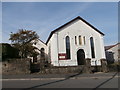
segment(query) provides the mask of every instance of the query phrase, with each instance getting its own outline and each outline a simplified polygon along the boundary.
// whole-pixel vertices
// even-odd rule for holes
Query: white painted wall
[[[36,42],[37,43],[32,45],[36,47],[40,50],[42,49],[40,48],[44,48],[45,49],[45,53],[47,53],[47,45],[40,40],[38,39]],[[34,42],[36,41],[32,41]]]
[[[85,58],[91,58],[91,52],[90,41],[90,37],[93,37],[94,38],[95,54],[95,58],[93,59],[91,59],[91,65],[93,66],[95,65],[95,61],[97,61],[97,65],[101,65],[100,59],[103,58],[105,58],[104,45],[103,40],[103,36],[92,28],[86,24],[82,21],[80,20],[76,20],[76,21],[69,25],[63,28],[57,32],[53,34],[49,42],[51,43],[51,60],[53,65],[56,66],[76,66],[77,64],[77,52],[79,49],[83,49],[85,53]],[[68,36],[70,37],[71,46],[70,44],[71,48],[71,59],[69,60],[59,60],[58,62],[58,53],[66,53],[65,37]],[[87,37],[86,38],[86,44],[84,45],[79,45],[78,40],[79,35]],[[75,36],[77,36],[77,45],[75,45]]]
[[[120,60],[120,58],[118,58],[119,54],[118,50],[120,49],[120,44],[117,45],[113,47],[106,51],[110,51],[114,53],[114,58],[115,62],[119,62],[117,61]]]
[[[40,53],[41,55],[41,50],[40,52],[41,48],[44,48],[45,58],[45,60],[48,60],[48,57],[47,52],[48,54],[47,45],[45,43],[38,39],[36,40],[31,41],[35,43],[32,45],[38,49],[39,50],[35,50],[40,54],[37,56],[37,58],[39,61],[41,57]],[[27,58],[31,58],[32,62],[33,61],[33,57],[29,57]]]
[[[53,34],[47,45],[48,51],[48,53],[50,53],[50,56],[48,57],[49,59],[47,60],[51,61],[51,64],[55,66],[59,66],[58,57],[58,51],[57,38],[57,34]],[[50,52],[49,50],[49,45],[50,47]]]

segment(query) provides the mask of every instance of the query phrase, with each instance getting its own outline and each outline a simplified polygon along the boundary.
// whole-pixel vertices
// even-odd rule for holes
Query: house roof
[[[40,39],[38,37],[37,41],[39,41],[43,43],[45,45],[47,44],[45,43]]]
[[[41,39],[37,39],[40,41],[44,44],[46,45],[46,43],[44,43]]]
[[[103,35],[105,34],[101,32],[96,28],[89,23],[79,16],[77,17],[72,20],[68,22],[56,29],[51,32],[46,42],[46,45],[54,33],[58,31],[67,25],[73,22],[78,19],[82,20],[82,21],[92,28],[99,33]]]
[[[109,46],[105,46],[105,50],[109,50],[111,48],[115,46],[116,45],[111,45]]]
[[[105,51],[110,49],[120,44],[120,43],[116,43],[118,44],[107,46],[105,46]]]

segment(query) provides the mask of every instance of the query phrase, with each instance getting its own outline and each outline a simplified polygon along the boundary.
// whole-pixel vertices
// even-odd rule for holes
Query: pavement
[[[102,72],[98,72],[96,73],[89,74],[87,73],[81,73],[83,74],[76,73],[62,74],[28,74],[22,75],[24,74],[18,75],[2,75],[2,79],[0,80],[51,80],[64,79],[69,78],[73,79],[88,78],[88,77],[91,78],[109,78],[115,75],[115,77],[119,77],[119,74],[115,72],[104,73]]]

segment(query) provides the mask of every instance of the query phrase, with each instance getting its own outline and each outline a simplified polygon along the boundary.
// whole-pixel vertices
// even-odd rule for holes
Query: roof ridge
[[[46,44],[47,44],[53,34],[54,33],[67,25],[76,20],[79,19],[81,20],[92,28],[99,33],[103,35],[105,34],[103,33],[96,28],[85,20],[79,16],[77,16],[77,17],[69,21],[56,29],[52,31],[51,32],[46,42]]]
[[[105,50],[108,50],[118,45],[119,43],[120,45],[120,42],[117,43],[117,44],[106,46],[104,47],[109,47],[109,48]]]

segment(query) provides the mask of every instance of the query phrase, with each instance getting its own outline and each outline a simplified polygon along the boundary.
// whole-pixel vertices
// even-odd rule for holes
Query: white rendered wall
[[[44,48],[46,54],[47,52],[47,45],[46,47],[45,43],[41,42],[43,41],[37,40],[36,44],[33,44],[33,46],[37,47],[40,51],[42,47],[43,48]],[[40,52],[39,50],[38,52]]]
[[[93,37],[94,41],[95,51],[95,58],[91,60],[91,65],[93,66],[95,65],[95,61],[97,61],[97,65],[101,65],[100,61],[98,61],[102,58],[105,58],[104,46],[103,41],[103,36],[92,28],[80,20],[78,20],[76,21],[70,25],[63,28],[56,33],[58,34],[53,34],[52,38],[51,39],[51,46],[52,54],[50,54],[54,56],[51,56],[51,60],[52,60],[55,62],[53,63],[56,67],[57,65],[64,66],[76,66],[77,64],[77,52],[79,49],[83,49],[85,53],[85,58],[91,58],[91,52],[90,41],[90,37]],[[58,62],[58,52],[61,53],[66,53],[65,37],[68,36],[70,37],[71,46],[70,44],[71,54],[71,59],[69,60],[59,60]],[[86,44],[84,45],[79,45],[78,38],[80,34],[83,38],[84,35],[86,39]],[[77,45],[75,45],[75,36],[77,36]],[[60,45],[57,45],[57,37],[56,35],[58,35],[58,44]],[[59,47],[57,49],[56,45],[57,46]],[[56,63],[59,62],[59,65]],[[53,49],[54,47],[54,51]]]
[[[108,51],[112,51],[114,54],[115,63],[116,62],[118,62],[118,55],[119,57],[118,49],[120,49],[120,47],[118,45],[120,45],[120,44],[119,44],[109,49]]]
[[[51,49],[51,53],[50,51],[51,55],[50,57],[51,63],[51,64],[55,66],[59,66],[58,56],[58,52],[57,41],[57,34],[53,34],[47,45],[48,45],[48,48],[50,44],[51,46],[50,45]]]

